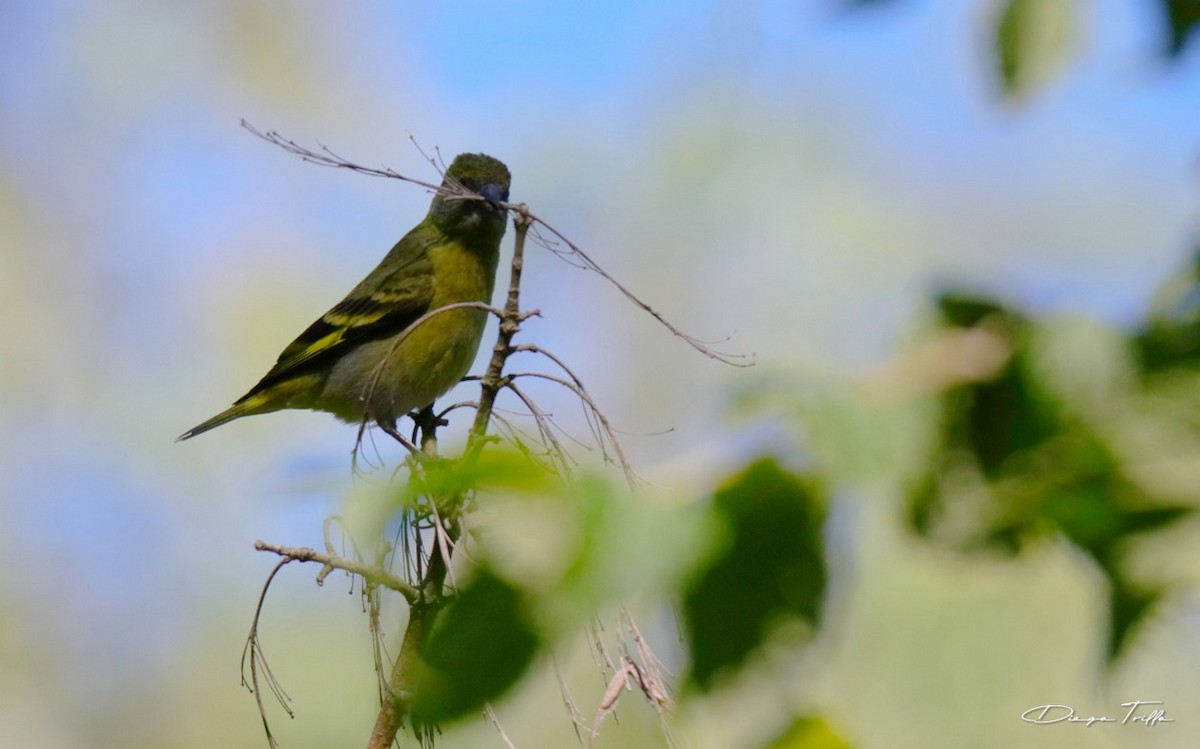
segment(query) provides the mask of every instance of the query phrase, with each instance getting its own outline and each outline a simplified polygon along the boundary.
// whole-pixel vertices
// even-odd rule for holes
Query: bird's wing
[[[312,324],[282,351],[276,363],[255,387],[237,402],[242,402],[272,385],[318,368],[340,357],[356,345],[397,334],[413,323],[429,310],[434,291],[433,269],[428,257],[429,246],[436,240],[420,225],[399,242],[382,262],[345,298]]]

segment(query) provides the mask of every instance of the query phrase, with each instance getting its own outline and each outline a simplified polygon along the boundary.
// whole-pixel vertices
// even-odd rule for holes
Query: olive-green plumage
[[[491,301],[500,245],[506,226],[506,212],[500,204],[508,200],[510,173],[504,163],[483,154],[461,154],[452,163],[425,219],[403,237],[372,272],[344,298],[285,348],[270,371],[251,390],[228,409],[182,434],[177,440],[187,439],[239,417],[290,408],[327,411],[348,422],[371,420],[390,430],[403,415],[428,405],[460,381],[474,361],[488,313],[480,309],[460,308],[436,313],[414,326],[421,317],[453,303]]]

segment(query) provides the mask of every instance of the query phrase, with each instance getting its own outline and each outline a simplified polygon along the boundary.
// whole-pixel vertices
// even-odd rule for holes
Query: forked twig
[[[340,556],[306,547],[291,547],[273,544],[258,540],[255,544],[255,550],[268,551],[283,557],[285,561],[318,562],[323,565],[318,577],[318,584],[322,583],[328,572],[334,569],[340,569],[360,576],[369,583],[382,586],[400,593],[410,604],[420,600],[420,593],[415,587],[378,567]]]
[[[258,678],[259,668],[263,671],[268,686],[279,703],[291,718],[295,714],[290,706],[291,699],[286,693],[272,672],[266,659],[258,633],[262,611],[269,588],[277,573],[293,559],[285,558],[277,563],[268,576],[260,593],[252,623],[241,658],[242,684],[253,692],[270,748],[277,749],[278,745],[271,730],[263,701]],[[247,658],[249,660],[250,682],[246,681]]]
[[[302,146],[273,130],[261,131],[243,118],[240,123],[242,127],[257,137],[277,146],[309,163],[334,168],[342,168],[364,175],[396,179],[418,185],[435,192],[441,192],[441,186],[403,175],[389,168],[372,168],[353,163],[341,157],[325,146],[321,145],[321,151],[317,152]]]
[[[514,383],[511,378],[506,378],[504,387],[512,392],[526,407],[533,418],[543,444],[547,447],[548,454],[552,460],[556,460],[562,469],[562,475],[567,478],[570,474],[571,462],[569,456],[566,452],[554,433],[554,427],[548,415],[544,413],[534,400]]]
[[[599,702],[589,732],[592,738],[598,735],[599,727],[608,715],[614,712],[623,691],[630,691],[635,686],[654,707],[659,717],[664,736],[669,747],[674,747],[674,741],[666,721],[666,709],[672,704],[659,661],[646,643],[632,617],[625,608],[621,608],[620,618],[633,640],[634,647],[631,653],[627,642],[622,643],[625,652],[613,667],[613,673]]]
[[[560,258],[572,257],[578,260],[577,266],[596,273],[620,292],[623,296],[697,351],[709,358],[737,367],[753,366],[754,361],[742,361],[751,358],[746,355],[724,353],[712,348],[710,344],[723,341],[707,342],[685,332],[673,324],[661,313],[634,293],[598,264],[591,256],[559,230],[521,204],[503,203],[503,207],[523,216],[528,226],[540,225],[570,250],[569,254],[555,249],[535,231],[534,238]],[[324,145],[317,151],[306,148],[272,130],[262,132],[243,119],[242,127],[258,137],[310,163],[333,168],[341,168],[366,175],[396,179],[421,186],[429,190],[463,200],[483,200],[480,196],[461,186],[452,184],[450,189],[409,177],[389,168],[371,168],[346,160]]]
[[[609,444],[616,455],[617,461],[625,475],[627,482],[631,488],[636,488],[638,481],[626,457],[618,439],[607,418],[594,401],[589,392],[576,381],[540,372],[521,372],[509,375],[510,379],[525,377],[544,379],[560,385],[566,388],[576,395],[586,406],[589,411],[598,421]],[[604,439],[599,439],[598,443],[604,451]]]
[[[292,561],[320,562],[319,583],[335,568],[361,577],[376,647],[375,658],[381,677],[381,707],[367,749],[391,748],[401,724],[407,719],[416,677],[419,654],[453,587],[452,556],[463,553],[464,509],[474,488],[436,489],[436,482],[421,486],[417,501],[402,515],[398,542],[384,549],[372,565],[358,559],[349,559],[336,552],[325,528],[325,551],[257,542],[255,548],[282,556],[263,588],[243,657],[243,669],[249,656],[250,681],[272,749],[277,746],[269,728],[259,689],[259,667],[265,673],[268,685],[291,715],[287,698],[268,669],[258,638],[258,623],[268,587],[281,567]],[[534,344],[512,344],[524,321],[539,311],[521,311],[519,301],[525,242],[528,234],[577,267],[594,271],[672,333],[706,356],[737,366],[750,366],[739,357],[715,351],[707,343],[683,332],[598,265],[585,251],[520,203],[502,203],[512,215],[516,231],[507,297],[502,309],[478,301],[450,304],[424,314],[395,337],[366,382],[361,396],[366,404],[372,399],[392,351],[430,318],[453,309],[473,308],[498,316],[499,330],[486,371],[478,379],[482,388],[477,402],[458,402],[435,415],[429,408],[414,417],[413,439],[405,438],[391,422],[376,424],[409,451],[405,461],[414,481],[428,474],[437,453],[436,431],[446,413],[457,408],[476,408],[461,460],[469,465],[487,442],[499,439],[487,433],[492,417],[523,453],[534,457],[513,423],[496,412],[496,397],[507,388],[523,403],[533,420],[546,455],[541,464],[567,478],[574,464],[555,431],[569,437],[514,380],[522,378],[544,379],[564,387],[577,397],[602,455],[620,464],[631,487],[637,482],[613,428],[575,372],[558,356]],[[594,656],[608,666],[602,671],[613,675],[590,727],[579,714],[558,673],[564,699],[582,742],[581,727],[593,737],[599,724],[615,707],[621,691],[635,683],[660,712],[670,702],[658,665],[628,614],[624,614],[636,645],[614,662],[599,636],[600,624],[590,626]],[[393,170],[366,167],[347,161],[323,145],[315,152],[271,131],[261,132],[243,120],[246,130],[310,163],[409,182],[443,195],[446,200],[484,200],[482,196],[449,178],[441,186],[408,177]],[[409,616],[400,648],[387,677],[383,676],[384,653],[379,624],[379,587],[399,592],[409,604]],[[504,373],[509,356],[519,351],[540,354],[552,362],[563,375],[540,372]],[[398,553],[403,556],[407,581],[388,571],[387,558]],[[515,749],[489,704],[484,711],[508,749]],[[354,467],[369,425],[364,416],[354,447]],[[537,232],[539,225],[571,251],[557,249]],[[414,726],[419,741],[430,740],[434,726]],[[433,550],[425,551],[426,537],[432,537]]]

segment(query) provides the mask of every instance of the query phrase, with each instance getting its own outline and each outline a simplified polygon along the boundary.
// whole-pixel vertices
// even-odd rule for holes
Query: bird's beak
[[[484,185],[480,191],[481,196],[494,208],[500,208],[500,204],[506,202],[509,196],[507,190],[500,186],[492,183]]]

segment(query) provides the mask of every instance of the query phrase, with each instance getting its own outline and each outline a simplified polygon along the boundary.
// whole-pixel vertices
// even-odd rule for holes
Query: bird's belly
[[[314,407],[334,414],[347,421],[355,422],[365,418],[390,424],[410,412],[428,405],[456,385],[468,371],[474,359],[486,321],[486,313],[480,310],[456,309],[437,314],[415,328],[392,338],[365,343],[346,355],[333,368]]]

